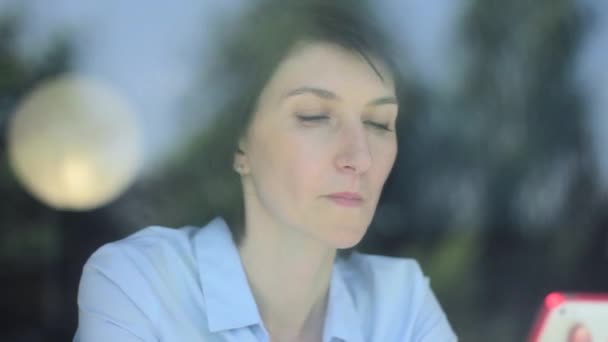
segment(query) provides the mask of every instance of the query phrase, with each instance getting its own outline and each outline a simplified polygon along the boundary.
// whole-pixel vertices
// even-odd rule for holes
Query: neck
[[[294,229],[275,227],[266,224],[257,226],[248,221],[246,229],[247,233],[242,242],[239,251],[251,287],[266,328],[273,340],[286,340],[321,339],[332,267],[336,251]]]

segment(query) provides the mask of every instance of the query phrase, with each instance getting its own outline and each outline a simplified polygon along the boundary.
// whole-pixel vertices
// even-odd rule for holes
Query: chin
[[[332,247],[339,250],[340,249],[348,249],[356,246],[361,240],[362,239],[356,239],[358,240],[345,241],[341,241],[337,243],[334,243]]]
[[[331,237],[327,237],[327,242],[333,247],[337,249],[345,249],[353,247],[359,243],[362,239],[366,231],[366,227],[342,227],[333,233]]]

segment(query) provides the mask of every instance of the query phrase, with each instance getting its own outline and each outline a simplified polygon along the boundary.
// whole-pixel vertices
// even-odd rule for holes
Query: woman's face
[[[384,183],[393,165],[397,151],[395,124],[398,110],[393,80],[382,63],[374,61],[374,65],[382,76],[382,80],[362,56],[330,43],[300,43],[278,67],[262,92],[248,131],[240,142],[241,153],[236,154],[234,164],[243,166],[242,170],[247,224],[278,227],[296,231],[335,248],[348,248],[359,242],[371,221]]]

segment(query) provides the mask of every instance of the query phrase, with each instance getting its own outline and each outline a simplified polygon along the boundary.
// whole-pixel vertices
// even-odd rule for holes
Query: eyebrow
[[[325,89],[313,87],[300,87],[286,93],[281,100],[293,96],[304,94],[311,94],[323,99],[330,100],[339,100],[340,98],[337,94]],[[366,107],[374,106],[378,106],[382,105],[391,104],[397,105],[398,103],[397,99],[393,96],[387,96],[375,99],[367,103]]]

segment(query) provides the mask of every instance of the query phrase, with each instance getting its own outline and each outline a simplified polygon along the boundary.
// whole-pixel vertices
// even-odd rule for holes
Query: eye
[[[389,128],[389,124],[381,123],[373,121],[367,120],[369,121],[365,121],[364,123],[373,128],[380,130],[391,132],[394,131]]]
[[[321,122],[329,120],[329,116],[327,113],[309,114],[304,114],[298,113],[296,115],[299,121],[304,122]]]

